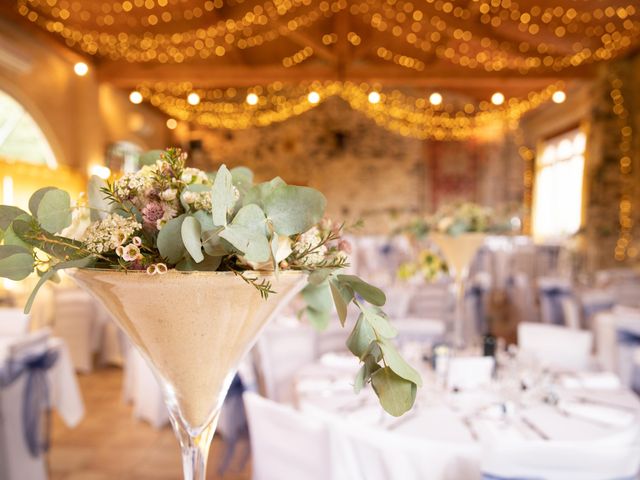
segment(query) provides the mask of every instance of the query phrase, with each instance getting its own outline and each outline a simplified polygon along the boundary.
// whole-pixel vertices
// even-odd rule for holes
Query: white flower
[[[123,248],[122,257],[125,261],[129,261],[129,262],[138,260],[138,259],[142,258],[139,248],[135,244],[130,244]]]
[[[116,250],[116,248],[122,245],[138,230],[143,226],[133,218],[121,216],[117,214],[109,214],[105,219],[92,223],[86,230],[82,238],[85,248],[94,253],[102,253]]]
[[[132,243],[138,247],[142,245],[142,241],[140,237],[136,236],[132,238]]]
[[[168,201],[172,201],[176,199],[177,194],[177,190],[175,189],[167,189],[160,193],[160,196],[163,200]]]
[[[278,237],[278,244],[275,255],[275,259],[277,263],[279,263],[287,258],[292,252],[292,241],[288,236],[280,235]]]
[[[73,210],[71,224],[60,232],[60,235],[64,237],[76,240],[80,240],[83,236],[87,229],[91,225],[90,210],[85,207],[78,207]]]
[[[195,192],[189,191],[185,191],[182,197],[185,203],[191,205],[189,204],[193,204],[196,201],[197,195]]]

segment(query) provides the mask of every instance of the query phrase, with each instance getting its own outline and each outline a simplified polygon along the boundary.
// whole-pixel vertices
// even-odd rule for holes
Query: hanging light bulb
[[[311,91],[308,95],[308,100],[311,104],[315,104],[319,103],[320,99],[320,97],[319,93],[315,91]]]
[[[368,98],[369,103],[374,104],[380,103],[381,97],[378,91],[373,91],[369,93]]]
[[[554,92],[552,96],[552,101],[557,104],[563,103],[566,99],[566,94],[563,90],[559,90],[555,92]]]
[[[190,105],[195,106],[199,104],[201,99],[200,100],[200,96],[197,93],[193,92],[187,96],[187,101]]]
[[[496,92],[491,96],[491,101],[494,105],[498,106],[503,104],[505,100],[505,95],[500,92]]]
[[[74,66],[74,71],[76,75],[80,76],[84,76],[88,73],[89,69],[88,65],[84,62],[76,62]]]
[[[246,99],[247,104],[252,105],[252,106],[257,104],[259,100],[259,99],[258,95],[252,92],[247,94]]]
[[[142,103],[143,99],[142,95],[139,91],[135,90],[130,93],[129,98],[130,102],[134,104],[138,104]]]
[[[441,104],[443,100],[443,98],[441,94],[437,92],[433,92],[429,97],[429,101],[431,105],[437,106]]]
[[[178,123],[174,118],[170,118],[166,121],[166,125],[168,129],[173,130],[177,127]]]

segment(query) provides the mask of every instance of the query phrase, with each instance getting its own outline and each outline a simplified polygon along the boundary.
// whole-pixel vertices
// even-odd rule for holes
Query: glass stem
[[[455,290],[456,300],[455,313],[454,336],[454,345],[457,347],[464,347],[464,312],[465,306],[464,302],[465,288],[465,283],[468,272],[466,268],[456,274],[455,283]]]
[[[180,442],[182,458],[184,480],[205,480],[207,463],[209,451],[217,423],[218,415],[216,415],[212,422],[201,431],[199,435],[195,436],[191,436],[186,429],[174,422],[174,428]]]

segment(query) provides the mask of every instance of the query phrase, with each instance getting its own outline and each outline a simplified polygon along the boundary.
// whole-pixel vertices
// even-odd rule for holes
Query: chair
[[[408,306],[407,315],[411,317],[443,319],[444,320],[451,318],[453,307],[453,299],[449,291],[450,283],[446,282],[439,282],[437,283],[421,285],[416,291],[412,293]]]
[[[17,338],[7,349],[8,356],[0,361],[0,480],[43,480],[47,479],[44,454],[39,443],[40,438],[37,433],[41,427],[41,409],[49,406],[38,402],[33,404],[37,410],[27,418],[34,416],[35,423],[29,425],[34,434],[27,436],[24,420],[26,403],[25,398],[28,375],[41,375],[26,369],[16,377],[9,372],[9,363],[13,362],[11,370],[15,372],[15,367],[28,359],[43,355],[49,355],[47,351],[49,331],[41,331]],[[30,404],[35,400],[46,401],[46,397],[34,397],[42,392],[36,387],[43,384],[34,381]],[[56,358],[52,356],[49,360],[54,363]],[[50,367],[43,365],[43,370]],[[35,453],[31,452],[35,447]],[[34,426],[38,427],[33,431]]]
[[[392,324],[398,330],[398,336],[395,341],[401,345],[413,342],[418,342],[423,345],[432,345],[443,340],[446,332],[446,326],[444,322],[439,320],[434,320],[419,318],[402,318],[392,320]]]
[[[146,421],[156,428],[161,428],[169,423],[169,414],[162,397],[162,392],[159,384],[151,369],[138,351],[131,346],[126,354],[124,392],[125,399],[133,401],[133,414],[135,418]]]
[[[92,359],[95,341],[94,336],[95,318],[96,314],[94,302],[89,294],[79,289],[67,288],[56,290],[54,294],[54,316],[53,329],[54,335],[63,339],[68,346],[75,369],[86,374],[92,371],[93,365]]]
[[[30,316],[23,313],[23,310],[19,308],[0,308],[0,335],[19,335],[29,333]]]
[[[555,325],[564,325],[568,327],[576,328],[580,328],[580,314],[577,302],[574,296],[570,282],[560,278],[550,277],[542,277],[538,279],[538,289],[540,300],[541,319],[543,323]]]
[[[511,440],[497,442],[487,446],[482,457],[483,480],[611,480],[636,479],[640,465],[640,446],[637,442],[623,443],[591,442],[560,442],[556,441],[536,442],[515,442]]]
[[[258,340],[255,351],[258,361],[258,369],[266,397],[275,401],[284,402],[292,402],[294,398],[293,378],[301,367],[314,361],[316,357],[315,332],[311,327],[300,323],[296,318],[287,323],[280,318],[281,322],[275,322],[268,326]]]
[[[584,370],[589,368],[592,361],[591,354],[593,342],[593,334],[587,331],[570,329],[562,326],[533,323],[521,323],[518,327],[518,343],[522,353],[531,355],[543,366],[563,370]]]
[[[332,480],[332,466],[329,430],[325,422],[304,415],[287,406],[281,405],[250,392],[246,392],[243,397],[249,423],[250,439],[253,455],[252,463],[254,480],[278,480],[291,479],[320,480]]]

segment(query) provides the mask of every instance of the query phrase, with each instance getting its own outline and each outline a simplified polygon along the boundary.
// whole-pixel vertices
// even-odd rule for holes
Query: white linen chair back
[[[518,327],[518,343],[522,353],[533,356],[542,366],[563,370],[584,370],[590,366],[593,341],[593,333],[586,331],[572,329],[560,326],[534,323],[521,323]]]
[[[63,339],[68,346],[74,366],[80,372],[87,373],[92,370],[92,359],[94,339],[94,332],[96,313],[95,304],[90,295],[86,292],[77,288],[65,288],[56,290],[54,294],[54,322],[53,327],[54,335]]]
[[[530,480],[534,479],[547,480],[610,480],[635,479],[640,465],[640,446],[637,442],[614,444],[602,442],[558,442],[554,441],[536,442],[515,442],[511,438],[510,441],[501,441],[487,446],[482,457],[483,478],[488,480],[493,479]]]
[[[0,308],[0,335],[19,335],[28,333],[30,324],[30,315],[24,314],[22,308]]]
[[[331,448],[330,443],[329,430],[325,422],[304,415],[287,406],[281,405],[247,391],[243,396],[248,419],[252,452],[253,480],[280,480],[291,479],[320,480],[332,480]]]
[[[408,307],[408,316],[420,318],[443,319],[445,320],[451,318],[453,307],[453,296],[451,295],[449,282],[419,285],[410,296]]]
[[[444,442],[430,442],[379,430],[367,429],[363,427],[349,428],[349,424],[337,424],[334,420],[332,428],[332,439],[334,446],[334,458],[337,468],[347,480],[478,480],[480,476],[479,465],[471,459],[476,458],[475,450],[476,446],[472,444],[451,444]]]
[[[446,326],[444,322],[440,320],[417,318],[402,318],[400,319],[392,319],[392,325],[397,328],[398,334],[396,340],[398,344],[402,345],[414,342],[418,342],[425,347],[431,346],[438,342],[443,340],[446,332]]]
[[[542,277],[537,280],[540,299],[540,309],[541,319],[543,323],[559,325],[563,325],[573,328],[580,328],[580,312],[577,300],[574,296],[571,283],[563,278],[555,277]]]
[[[23,398],[27,379],[26,375],[22,375],[9,386],[0,390],[0,480],[43,480],[47,478],[45,463],[43,456],[34,457],[30,454],[24,434],[23,414],[24,404]],[[43,330],[30,334],[16,337],[14,342],[9,345],[7,351],[7,357],[0,359],[0,368],[3,368],[4,361],[17,360],[35,354],[42,353],[46,350],[49,334],[48,330]]]
[[[301,323],[296,319],[292,319],[288,322],[274,322],[265,329],[258,341],[256,347],[258,362],[258,370],[266,398],[281,402],[289,402],[293,400],[294,390],[293,380],[296,373],[303,366],[314,361],[316,354],[315,344],[316,340],[315,333],[312,327]]]

